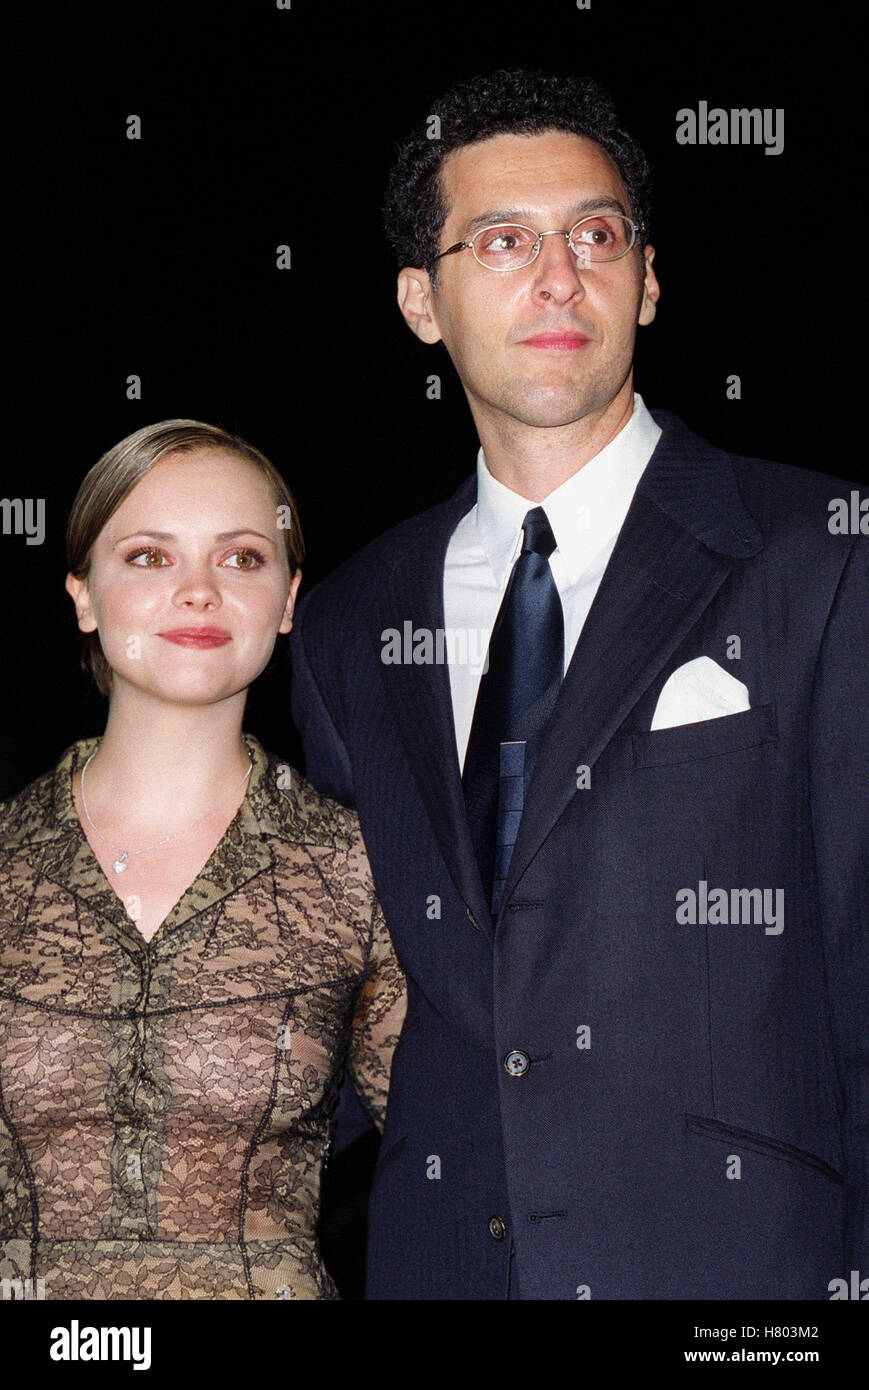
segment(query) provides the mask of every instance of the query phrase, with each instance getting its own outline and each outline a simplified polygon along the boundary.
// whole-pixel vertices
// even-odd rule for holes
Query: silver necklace
[[[92,828],[103,841],[110,846],[117,856],[112,863],[113,869],[118,875],[127,869],[127,861],[131,858],[159,847],[188,833],[208,818],[216,810],[240,790],[253,770],[253,760],[241,780],[224,798],[202,816],[186,827],[150,845],[135,851],[124,849],[119,852],[118,847],[112,843],[94,823],[89,813],[85,797],[85,775],[88,765],[99,749],[95,749],[83,765],[80,787],[80,795],[85,817]]]

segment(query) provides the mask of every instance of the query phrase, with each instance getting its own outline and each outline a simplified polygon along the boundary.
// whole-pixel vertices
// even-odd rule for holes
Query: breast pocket
[[[713,758],[775,740],[777,736],[775,704],[770,702],[741,712],[679,726],[651,731],[635,732],[626,736],[621,751],[620,762],[624,767],[639,768]]]

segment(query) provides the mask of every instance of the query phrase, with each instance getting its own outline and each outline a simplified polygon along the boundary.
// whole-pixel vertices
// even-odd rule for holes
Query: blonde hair
[[[216,426],[190,419],[169,419],[146,426],[131,434],[109,449],[88,472],[77,493],[68,519],[66,538],[68,570],[77,577],[85,580],[90,570],[92,548],[103,527],[141,479],[162,459],[168,455],[205,449],[228,451],[256,466],[267,482],[277,506],[289,509],[289,525],[282,527],[291,577],[297,572],[304,558],[304,545],[296,502],[283,478],[268,458],[242,438]],[[81,663],[84,670],[89,671],[101,693],[107,697],[111,690],[112,674],[96,632],[84,634]]]

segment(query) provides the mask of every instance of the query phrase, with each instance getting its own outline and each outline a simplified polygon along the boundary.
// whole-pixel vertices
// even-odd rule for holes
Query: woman
[[[67,579],[94,679],[110,701],[104,735],[73,744],[56,767],[2,807],[0,825],[0,1278],[26,1281],[45,1298],[182,1299],[337,1298],[315,1243],[320,1175],[345,1050],[361,1097],[382,1128],[390,1062],[405,1010],[404,983],[377,903],[356,814],[327,799],[241,729],[247,689],[269,660],[277,634],[290,632],[303,552],[295,503],[272,464],[243,440],[198,421],[170,420],[138,430],[104,455],[83,482],[69,518]]]

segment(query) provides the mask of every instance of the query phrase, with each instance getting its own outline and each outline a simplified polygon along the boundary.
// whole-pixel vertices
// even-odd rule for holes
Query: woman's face
[[[66,586],[74,600],[81,631],[96,631],[113,674],[113,699],[125,683],[173,704],[210,705],[244,691],[268,663],[277,634],[290,632],[300,572],[291,581],[283,531],[279,527],[279,511],[266,480],[252,464],[227,451],[207,448],[164,457],[141,479],[106,524],[92,547],[90,572],[84,581],[68,574]]]

